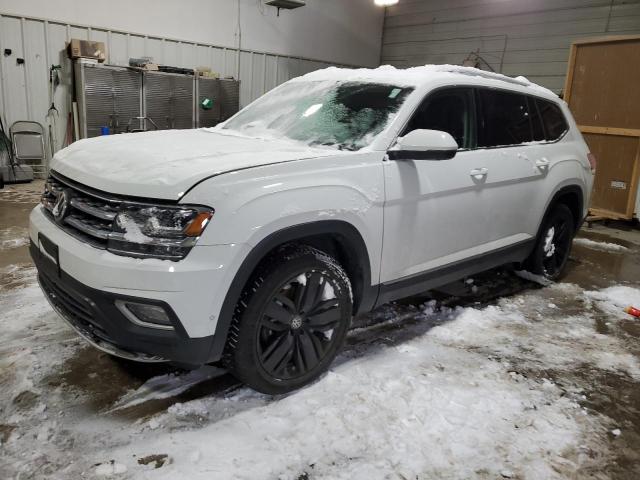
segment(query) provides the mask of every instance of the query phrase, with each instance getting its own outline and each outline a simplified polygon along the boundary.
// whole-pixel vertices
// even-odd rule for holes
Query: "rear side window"
[[[477,147],[492,147],[514,145],[532,141],[533,135],[529,115],[527,97],[521,94],[497,90],[477,89],[478,107],[478,120]]]
[[[473,140],[472,90],[463,88],[452,88],[438,91],[428,96],[414,114],[402,135],[417,129],[427,129],[443,131],[449,133],[455,140],[460,148],[473,148]]]
[[[568,129],[568,125],[564,116],[559,106],[552,102],[540,99],[536,99],[536,101],[543,123],[545,131],[546,140],[551,141],[558,140]]]
[[[528,97],[528,101],[529,113],[531,119],[532,133],[534,141],[542,141],[546,140],[542,116],[538,107],[538,101],[532,97]]]

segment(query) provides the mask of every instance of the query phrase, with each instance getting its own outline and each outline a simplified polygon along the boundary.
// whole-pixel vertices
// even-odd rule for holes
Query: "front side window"
[[[286,138],[298,141],[308,145],[329,147],[350,150],[358,150],[370,144],[373,140],[391,121],[413,88],[365,82],[311,81],[297,81],[282,85],[268,93],[244,109],[226,123],[223,128],[233,130],[249,136],[264,138]]]
[[[478,107],[478,122],[477,147],[493,147],[515,145],[530,142],[533,138],[526,96],[521,94],[498,90],[484,89],[477,89]]]
[[[428,129],[448,132],[454,139],[460,148],[473,148],[473,118],[471,105],[472,95],[472,90],[463,88],[456,88],[438,91],[428,96],[415,112],[404,131],[402,136],[416,129]]]

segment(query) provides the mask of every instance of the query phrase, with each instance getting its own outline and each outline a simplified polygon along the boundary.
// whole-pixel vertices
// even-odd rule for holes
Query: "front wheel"
[[[313,381],[327,369],[335,357],[344,340],[351,320],[352,300],[349,279],[335,259],[312,247],[303,245],[292,245],[280,249],[260,266],[246,287],[236,308],[225,354],[225,360],[232,373],[241,381],[258,391],[270,394],[279,394],[289,392]]]
[[[539,232],[536,246],[526,263],[527,268],[533,273],[541,275],[550,280],[555,280],[561,276],[568,260],[575,231],[575,223],[570,209],[565,204],[557,204],[545,218]]]

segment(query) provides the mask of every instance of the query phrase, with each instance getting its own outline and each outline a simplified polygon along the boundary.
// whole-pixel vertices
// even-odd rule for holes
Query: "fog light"
[[[118,300],[115,301],[116,307],[133,323],[144,327],[168,330],[173,330],[173,326],[166,311],[162,306],[147,304]]]

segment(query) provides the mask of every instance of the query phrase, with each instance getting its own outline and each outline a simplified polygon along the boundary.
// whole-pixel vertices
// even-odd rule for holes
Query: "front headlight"
[[[107,249],[113,253],[144,258],[151,257],[172,260],[179,260],[185,257],[200,237],[213,215],[214,210],[203,207],[179,206],[157,206],[126,204],[121,207],[113,222],[113,232],[109,236]]]

